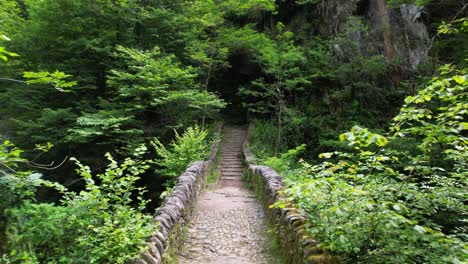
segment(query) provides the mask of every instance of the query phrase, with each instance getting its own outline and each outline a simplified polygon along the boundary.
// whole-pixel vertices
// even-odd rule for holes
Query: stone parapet
[[[285,257],[287,258],[287,263],[296,264],[325,264],[338,263],[337,259],[321,249],[318,243],[306,229],[306,219],[299,211],[290,204],[282,193],[284,187],[283,178],[273,169],[269,167],[255,165],[256,159],[249,147],[249,140],[254,127],[252,123],[249,127],[249,132],[243,147],[243,153],[248,169],[248,180],[251,183],[264,207],[267,218],[274,227]],[[270,205],[274,204],[279,201],[283,201],[287,206],[283,208],[270,208]]]
[[[185,233],[184,228],[191,218],[192,213],[198,197],[204,186],[210,165],[214,162],[219,145],[217,141],[211,146],[211,151],[206,161],[198,161],[189,165],[185,172],[180,175],[177,182],[170,195],[165,198],[155,216],[154,220],[159,224],[158,229],[155,233],[151,235],[147,241],[147,250],[142,253],[140,259],[132,262],[132,264],[151,264],[174,263],[175,252],[178,252],[183,243]],[[217,126],[215,133],[215,139],[221,133],[222,125]]]

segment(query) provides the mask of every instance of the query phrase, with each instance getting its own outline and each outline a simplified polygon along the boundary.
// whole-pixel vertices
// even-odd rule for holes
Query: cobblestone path
[[[189,226],[187,239],[179,256],[180,264],[255,264],[272,264],[277,263],[271,253],[271,244],[266,233],[268,228],[265,226],[263,209],[253,193],[245,188],[241,178],[243,171],[241,156],[242,144],[246,134],[245,129],[226,127],[224,131],[224,140],[222,144],[222,153],[221,175],[217,186],[215,190],[205,192],[201,195],[197,204],[192,222]]]

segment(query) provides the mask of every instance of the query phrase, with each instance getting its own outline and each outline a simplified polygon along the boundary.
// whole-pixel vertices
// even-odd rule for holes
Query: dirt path
[[[221,175],[217,186],[215,190],[204,192],[200,197],[191,223],[188,230],[187,240],[179,257],[181,264],[237,264],[258,263],[272,264],[276,263],[271,253],[271,244],[266,233],[267,229],[264,223],[264,214],[261,206],[252,192],[245,188],[241,178],[243,171],[241,156],[242,144],[246,134],[245,129],[226,127],[224,131],[224,140],[222,144],[222,153]]]

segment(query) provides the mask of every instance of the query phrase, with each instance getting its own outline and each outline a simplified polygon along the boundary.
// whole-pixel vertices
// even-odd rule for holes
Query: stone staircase
[[[245,129],[239,128],[227,127],[224,131],[224,139],[223,143],[221,167],[221,176],[218,183],[218,188],[229,187],[242,187],[243,183],[241,178],[243,173],[242,156],[242,145],[246,135]]]

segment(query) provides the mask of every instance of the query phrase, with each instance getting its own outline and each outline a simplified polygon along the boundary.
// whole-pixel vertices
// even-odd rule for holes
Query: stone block
[[[161,262],[161,261],[152,256],[152,255],[147,251],[143,253],[142,256],[141,256],[144,261],[146,261],[146,263],[151,264],[160,264]]]
[[[154,245],[157,249],[160,254],[164,253],[164,244],[156,237],[154,236],[149,239],[150,244],[151,243],[154,244]]]
[[[156,246],[152,243],[147,243],[148,249],[148,251],[156,260],[161,261],[161,256],[160,252]]]

